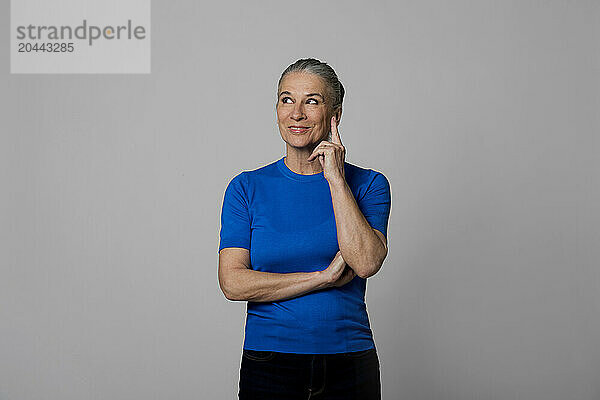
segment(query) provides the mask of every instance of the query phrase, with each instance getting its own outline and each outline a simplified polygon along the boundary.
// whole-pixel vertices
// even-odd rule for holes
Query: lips
[[[299,134],[307,132],[310,128],[311,127],[299,126],[290,126],[288,129],[293,133]]]

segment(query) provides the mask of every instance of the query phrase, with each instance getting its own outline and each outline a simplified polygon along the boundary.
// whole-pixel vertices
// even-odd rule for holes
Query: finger
[[[307,159],[307,161],[311,161],[316,157],[319,155],[323,154],[323,148],[319,145],[318,145]]]
[[[309,161],[313,160],[316,156],[320,155],[325,156],[325,152],[329,145],[330,147],[332,143],[325,141],[321,141],[315,148],[311,154],[307,159],[307,161]]]
[[[337,121],[334,115],[331,120],[332,143],[341,144],[342,144],[339,132],[337,128]]]
[[[311,154],[307,159],[307,161],[311,161],[318,155],[321,150],[321,144],[319,143],[315,148]]]

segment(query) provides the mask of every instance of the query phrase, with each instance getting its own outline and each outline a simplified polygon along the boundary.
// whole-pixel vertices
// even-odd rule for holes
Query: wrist
[[[315,274],[315,280],[317,284],[316,289],[320,289],[327,288],[331,286],[331,283],[324,271],[317,271],[313,273]]]
[[[329,184],[331,190],[339,190],[344,189],[347,183],[345,179],[346,178],[340,177],[334,179],[328,180],[328,184]]]

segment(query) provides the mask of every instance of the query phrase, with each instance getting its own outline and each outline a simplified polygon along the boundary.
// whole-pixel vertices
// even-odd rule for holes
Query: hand
[[[339,250],[336,255],[330,264],[327,269],[324,270],[320,273],[324,274],[325,280],[328,287],[340,287],[350,282],[357,274],[347,265],[342,257],[341,253]]]
[[[332,142],[324,140],[319,143],[308,158],[307,161],[311,162],[318,157],[323,169],[325,179],[330,183],[345,180],[345,173],[344,164],[346,149],[342,144],[338,129],[337,128],[337,122],[335,116],[333,116],[330,122],[332,137]]]

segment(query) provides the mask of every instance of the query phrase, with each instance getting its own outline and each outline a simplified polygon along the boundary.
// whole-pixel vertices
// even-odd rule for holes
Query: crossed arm
[[[333,286],[334,284],[323,271],[290,273],[275,273],[251,270],[249,249],[239,248],[223,248],[219,253],[218,279],[220,287],[226,297],[230,300],[264,302],[282,300],[298,296],[313,291]],[[378,272],[387,254],[387,240],[381,232],[371,227],[360,210],[349,187],[344,179],[340,184],[330,184],[340,252],[344,261],[359,277],[366,278]]]
[[[357,275],[363,278],[367,278],[378,272],[388,252],[386,238],[382,233],[371,227],[360,210],[352,193],[345,180],[340,180],[339,183],[329,183],[336,223],[338,241],[341,254],[347,265],[355,271]]]

